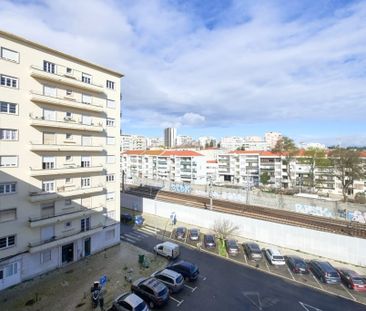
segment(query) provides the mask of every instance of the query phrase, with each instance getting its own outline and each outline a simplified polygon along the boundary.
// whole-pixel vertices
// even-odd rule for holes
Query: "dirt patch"
[[[163,259],[127,243],[122,242],[119,245],[70,265],[64,268],[61,268],[42,276],[0,292],[1,311],[34,311],[51,310],[55,311],[74,310],[82,311],[91,310],[90,288],[94,281],[99,279],[103,275],[107,276],[107,282],[104,292],[105,307],[109,307],[114,299],[120,294],[130,289],[130,282],[142,276],[147,276],[166,265],[167,261]],[[148,259],[150,264],[148,268],[141,267],[138,263],[138,254],[144,254]]]

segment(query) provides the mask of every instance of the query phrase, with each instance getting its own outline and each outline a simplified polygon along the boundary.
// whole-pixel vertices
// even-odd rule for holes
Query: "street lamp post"
[[[213,209],[213,205],[212,190],[212,180],[210,177],[209,184],[209,196],[210,202],[209,209],[211,210]]]

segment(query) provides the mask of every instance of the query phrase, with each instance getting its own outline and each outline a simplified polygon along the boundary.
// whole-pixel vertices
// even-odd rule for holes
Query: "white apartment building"
[[[150,149],[154,149],[158,148],[159,149],[163,147],[164,145],[164,139],[161,137],[153,137],[151,138],[147,138],[147,148]],[[133,148],[128,149],[131,150],[133,150]]]
[[[276,145],[277,141],[283,137],[283,135],[281,133],[277,132],[266,132],[265,135],[264,139],[268,146],[269,150],[272,150]]]
[[[206,158],[201,154],[194,151],[182,150],[149,150],[145,151],[133,150],[122,153],[122,167],[126,181],[131,180],[140,180],[144,179],[157,180],[196,184],[206,184],[207,172],[206,174],[207,167]]]
[[[176,128],[166,128],[164,131],[164,143],[165,147],[170,148],[175,147],[176,145],[176,140],[177,132]]]
[[[137,135],[130,135],[124,134],[120,136],[121,144],[121,146],[120,151],[133,150],[146,150],[147,148],[147,138],[143,136]]]
[[[216,138],[208,136],[203,136],[198,138],[199,146],[204,148],[209,147],[215,147],[217,146],[217,142]]]
[[[119,242],[120,192],[119,168],[120,102],[120,73],[88,62],[5,32],[0,31],[0,218],[0,290],[82,258]]]
[[[180,135],[176,137],[176,146],[191,146],[193,141],[192,137],[188,136]]]

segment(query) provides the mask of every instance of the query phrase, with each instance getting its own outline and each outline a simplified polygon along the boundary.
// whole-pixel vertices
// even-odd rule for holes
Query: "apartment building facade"
[[[207,167],[206,158],[201,154],[194,151],[180,150],[148,150],[144,151],[134,150],[133,150],[122,153],[122,168],[124,177],[126,181],[131,180],[159,180],[183,183],[200,184],[205,184],[207,177]]]
[[[120,121],[120,84],[121,74],[8,33],[0,31],[0,183],[0,290],[43,273],[90,255],[112,245],[119,243],[120,191],[119,171],[120,167],[119,147]]]
[[[130,135],[124,134],[120,136],[120,142],[121,146],[120,151],[133,150],[146,150],[147,148],[147,138],[143,136],[137,135]]]

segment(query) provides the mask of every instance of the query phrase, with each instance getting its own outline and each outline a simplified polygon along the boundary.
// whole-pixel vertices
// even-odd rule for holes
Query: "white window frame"
[[[43,116],[44,120],[55,121],[57,120],[57,114],[55,110],[49,109],[43,109]]]
[[[16,235],[14,234],[12,235],[11,235],[0,237],[0,240],[5,239],[5,245],[4,247],[0,247],[0,249],[4,249],[12,247],[15,247],[16,245]],[[12,241],[13,239],[14,241],[14,243],[9,244],[10,237]]]
[[[43,144],[48,145],[52,145],[56,144],[56,133],[52,132],[43,132],[43,136],[42,138]],[[51,137],[53,138],[52,143],[53,144],[48,143],[48,142]]]
[[[92,117],[88,115],[82,115],[82,124],[85,125],[92,125]]]
[[[89,84],[93,83],[92,82],[92,75],[86,73],[82,73],[82,82]]]
[[[0,167],[8,167],[6,168],[14,167],[18,167],[18,156],[8,155],[3,155],[1,156],[0,157]]]
[[[15,208],[10,208],[12,209],[8,209],[2,210],[0,212],[0,223],[8,222],[11,221],[15,221],[17,218],[17,209]]]
[[[44,96],[55,97],[53,98],[57,97],[57,89],[54,87],[47,85],[43,85],[43,94]]]
[[[107,118],[106,121],[106,126],[109,127],[115,127],[115,119],[113,118]]]
[[[93,98],[90,94],[86,94],[82,93],[82,103],[86,104],[90,104],[88,105],[92,104]]]
[[[92,159],[92,157],[90,156],[81,156],[80,166],[83,167],[91,167]]]
[[[106,201],[111,201],[115,200],[115,192],[107,192],[106,195]]]
[[[52,181],[43,181],[42,184],[42,191],[44,192],[51,193],[55,192],[56,184],[55,186],[55,182],[54,180]]]
[[[107,174],[106,177],[106,182],[114,182],[115,180],[115,174]]]
[[[46,169],[44,170],[51,169],[55,169],[56,165],[56,158],[53,156],[43,156],[42,159],[42,169]]]
[[[17,141],[18,139],[18,131],[17,129],[13,129],[1,128],[0,131],[0,141]]]
[[[115,109],[116,107],[116,103],[115,101],[110,99],[106,99],[106,107],[111,109]]]
[[[3,59],[17,63],[19,63],[19,52],[3,47],[1,47],[1,58]],[[11,55],[12,54],[14,55]]]
[[[80,228],[81,232],[83,232],[87,231],[91,229],[91,219],[90,217],[86,217],[81,219],[80,220]]]
[[[14,115],[18,115],[18,106],[17,104],[8,102],[0,101],[0,113]],[[13,113],[11,107],[14,107],[15,105],[15,110]]]
[[[45,250],[41,252],[41,264],[44,264],[50,262],[52,259],[52,253],[51,249],[47,249],[49,250]]]
[[[0,196],[4,195],[15,194],[17,191],[17,183],[15,182],[7,182],[3,183],[0,183]]]
[[[91,177],[82,177],[81,180],[81,188],[90,188],[91,186]]]
[[[115,137],[113,136],[107,136],[106,139],[106,144],[109,145],[115,145]]]
[[[14,77],[6,75],[1,74],[0,77],[0,86],[11,88],[15,88],[18,89],[19,87],[19,79],[16,77]]]
[[[114,164],[116,162],[116,158],[115,155],[107,155],[106,158],[106,164]]]
[[[114,90],[115,88],[115,82],[114,82],[110,80],[106,80],[106,87],[109,89]]]
[[[43,71],[54,74],[56,74],[57,70],[56,64],[52,62],[44,60],[43,63]]]

